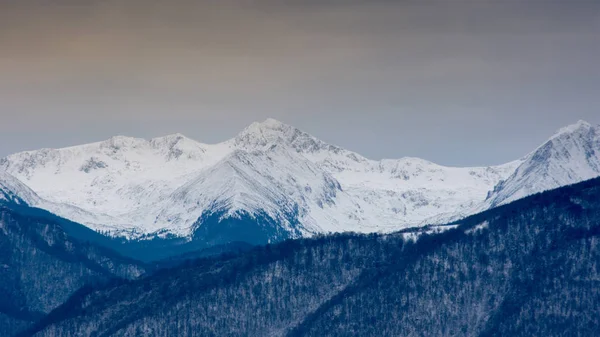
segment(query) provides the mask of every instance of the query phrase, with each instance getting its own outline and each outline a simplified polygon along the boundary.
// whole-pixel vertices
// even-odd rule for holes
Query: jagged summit
[[[270,143],[279,142],[284,142],[288,140],[291,133],[295,132],[297,129],[273,119],[268,119],[263,122],[254,122],[247,127],[235,137],[235,145],[249,147],[260,147],[265,146]]]
[[[283,127],[287,128],[292,127],[280,121],[273,118],[268,118],[261,122],[257,123],[265,127],[270,128],[276,129],[279,128],[283,128]]]
[[[551,139],[554,138],[559,137],[566,134],[570,134],[578,132],[584,132],[594,128],[594,126],[586,121],[582,120],[578,120],[576,123],[560,128]]]
[[[262,122],[257,122],[253,123],[236,136],[234,140],[234,145],[241,148],[250,149],[264,148],[276,144],[281,144],[292,148],[301,153],[313,153],[322,150],[330,150],[338,152],[342,150],[335,146],[326,143],[299,129],[274,119],[270,118]]]

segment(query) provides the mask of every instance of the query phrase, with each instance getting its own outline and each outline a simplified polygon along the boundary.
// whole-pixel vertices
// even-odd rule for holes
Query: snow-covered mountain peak
[[[220,212],[218,217],[234,217],[242,214],[267,217],[291,231],[293,227],[304,233],[351,230],[365,232],[395,230],[432,221],[442,222],[451,217],[468,214],[538,192],[600,175],[600,129],[582,121],[562,129],[536,150],[522,159],[504,165],[485,167],[447,167],[419,158],[406,157],[398,159],[370,160],[356,153],[325,142],[299,129],[273,119],[249,125],[235,138],[216,144],[203,144],[180,134],[169,135],[148,140],[119,136],[101,142],[59,149],[47,149],[18,153],[0,160],[0,168],[22,181],[39,195],[38,206],[92,227],[125,231],[135,228],[138,233],[166,232],[181,235],[189,235],[205,215]],[[10,190],[25,190],[12,182]],[[6,183],[0,189],[9,190]]]
[[[204,144],[191,139],[181,134],[175,134],[154,138],[149,141],[151,147],[163,152],[168,160],[178,159],[182,157],[186,157],[189,159],[201,159],[208,150],[209,145]]]
[[[146,233],[164,229],[184,235],[203,213],[213,211],[216,204],[226,208],[228,213],[267,214],[274,219],[282,219],[295,212],[304,229],[314,232],[325,230],[387,231],[417,224],[430,216],[470,207],[474,200],[483,200],[490,188],[507,175],[494,169],[474,168],[448,168],[417,158],[377,161],[366,159],[358,154],[324,142],[301,130],[272,119],[251,124],[232,140],[217,144],[203,144],[178,134],[146,140],[127,137],[115,137],[103,142],[61,149],[16,154],[8,157],[0,166],[17,176],[48,200],[75,206],[91,213],[111,215],[117,220],[110,223],[116,228],[137,228]],[[68,213],[60,213],[66,217],[74,218]]]
[[[254,123],[242,131],[233,141],[233,147],[250,151],[256,150],[267,149],[275,144],[292,150],[302,155],[309,160],[325,169],[329,172],[360,172],[371,171],[378,163],[367,159],[358,154],[327,143],[297,128],[288,125],[273,119],[268,119],[261,123]]]
[[[149,142],[155,147],[167,146],[170,147],[182,143],[180,144],[190,143],[200,145],[201,143],[191,139],[180,133],[177,133],[164,136],[152,138]]]
[[[554,139],[555,138],[567,135],[578,133],[584,133],[589,131],[595,127],[591,124],[583,120],[580,120],[575,123],[561,128],[552,136],[550,140]]]
[[[268,118],[261,122],[260,122],[255,123],[263,126],[263,127],[275,129],[286,128],[290,128],[292,127],[280,121],[273,118]]]
[[[564,161],[572,161],[573,157],[579,154],[583,154],[586,159],[592,159],[599,154],[595,153],[598,145],[600,134],[600,127],[592,125],[584,121],[579,121],[576,123],[562,128],[549,139],[529,155],[531,159],[538,162],[543,160],[547,160],[551,158]],[[590,164],[589,160],[581,162]]]
[[[263,122],[254,122],[244,129],[235,139],[235,145],[237,146],[249,148],[256,147],[263,147],[269,144],[277,142],[284,142],[289,138],[289,134],[294,132],[294,128],[290,126],[273,119],[268,119]]]
[[[247,127],[235,138],[234,142],[237,147],[249,149],[266,147],[276,143],[284,144],[288,145],[293,139],[294,135],[302,133],[301,131],[291,126],[271,118],[270,118],[262,122],[254,122]]]
[[[498,184],[488,198],[488,203],[492,206],[508,203],[534,193],[547,190],[600,176],[600,127],[594,126],[584,121],[579,122],[560,129],[557,133],[535,150],[529,154],[511,176]]]
[[[326,143],[307,133],[299,129],[271,118],[261,122],[257,122],[253,123],[241,132],[234,140],[234,146],[239,148],[250,149],[258,149],[268,147],[274,144],[278,144],[290,147],[300,153],[307,154],[312,154],[323,151],[334,153],[342,153],[344,150],[336,146]]]

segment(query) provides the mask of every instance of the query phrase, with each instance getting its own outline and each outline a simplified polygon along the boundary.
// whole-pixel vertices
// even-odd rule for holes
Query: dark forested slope
[[[60,219],[46,212],[10,202],[0,202],[0,336],[9,336],[27,327],[61,304],[78,289],[87,283],[117,278],[135,278],[144,273],[146,267],[140,263],[121,256],[107,249],[96,245],[81,243],[67,234]],[[76,224],[70,223],[73,231]]]
[[[339,235],[287,242],[254,249],[241,255],[199,260],[134,281],[121,281],[95,288],[84,288],[63,305],[42,320],[27,334],[39,336],[318,336],[428,336],[445,335],[482,336],[525,336],[600,335],[600,178],[533,196],[468,218],[448,226],[384,235]]]

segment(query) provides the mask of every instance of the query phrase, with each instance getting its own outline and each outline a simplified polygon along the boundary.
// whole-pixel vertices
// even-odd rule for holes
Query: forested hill
[[[98,288],[83,288],[67,302],[42,320],[28,335],[43,336],[392,336],[527,336],[600,335],[600,178],[536,195],[468,218],[449,226],[385,235],[359,235],[345,234],[293,241],[257,248],[241,255],[210,259],[202,259],[134,281],[120,281]]]
[[[67,233],[67,229],[72,232],[90,230],[80,225],[66,221],[44,211],[17,204],[9,201],[0,201],[0,336],[9,336],[25,329],[65,301],[76,291],[85,284],[115,278],[135,278],[145,273],[148,267],[140,262],[127,258],[96,244],[80,242]]]

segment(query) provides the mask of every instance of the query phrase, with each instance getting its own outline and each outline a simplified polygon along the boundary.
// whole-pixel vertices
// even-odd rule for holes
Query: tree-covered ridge
[[[448,335],[487,336],[573,335],[588,336],[600,334],[599,252],[600,218],[600,178],[533,196],[465,219],[439,234],[431,234],[432,228],[385,235],[366,235],[345,234],[292,241],[256,248],[247,253],[192,261],[182,266],[161,271],[147,278],[82,289],[65,304],[43,319],[28,335],[45,336],[269,336],[336,336],[365,335],[397,336]]]
[[[0,336],[9,336],[27,327],[64,302],[74,292],[85,284],[115,278],[137,278],[146,271],[147,266],[128,258],[123,257],[106,248],[93,244],[80,242],[67,233],[64,226],[70,226],[44,211],[4,202],[0,206]]]
[[[403,262],[394,262],[376,274],[366,275],[326,304],[292,331],[291,336],[344,336],[356,333],[360,335],[407,336],[438,335],[492,336],[562,336],[566,335],[595,336],[600,332],[599,310],[600,296],[598,285],[600,269],[600,216],[598,198],[600,192],[599,181],[595,180],[532,197],[464,220],[459,227],[438,235],[421,237],[411,249],[405,249]]]

